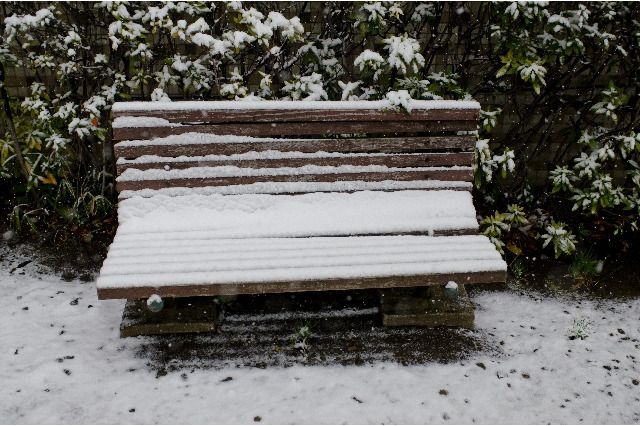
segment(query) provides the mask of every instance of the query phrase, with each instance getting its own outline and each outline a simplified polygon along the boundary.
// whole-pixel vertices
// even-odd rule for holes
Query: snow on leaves
[[[18,33],[26,33],[34,28],[43,27],[51,22],[54,18],[53,11],[55,6],[50,6],[50,7],[42,9],[36,12],[35,15],[29,15],[19,16],[15,14],[9,17],[5,18],[4,25],[5,23],[5,42],[8,44],[13,41]]]
[[[403,74],[417,74],[420,68],[424,66],[425,62],[424,58],[420,52],[420,45],[418,41],[412,38],[405,36],[391,36],[383,41],[388,45],[384,47],[389,53],[388,62],[389,66],[396,69]]]
[[[308,76],[303,76],[295,75],[291,81],[285,83],[283,91],[289,95],[284,100],[299,100],[310,101],[327,100],[328,96],[323,87],[321,75],[315,72]]]
[[[555,257],[557,258],[562,254],[572,254],[576,249],[575,245],[577,242],[575,237],[570,230],[565,229],[566,225],[565,223],[552,221],[550,225],[545,228],[546,233],[542,235],[543,241],[543,247],[547,247],[551,243],[554,248]]]
[[[365,71],[365,77],[371,76],[375,82],[383,72],[383,68],[386,63],[384,59],[379,53],[366,49],[359,55],[358,55],[354,61],[355,66],[359,67],[360,71]]]
[[[98,35],[65,17],[61,4],[34,5],[17,10],[29,11],[5,17],[0,60],[6,67],[20,66],[33,71],[37,82],[47,82],[47,87],[35,84],[17,107],[24,118],[23,129],[28,163],[35,183],[51,182],[47,174],[62,167],[62,154],[70,142],[94,149],[107,131],[109,110],[116,99],[142,99],[169,102],[173,98],[200,99],[378,100],[387,99],[398,108],[410,110],[410,99],[467,99],[476,92],[469,84],[468,66],[447,60],[442,68],[434,60],[434,52],[440,48],[432,43],[444,6],[437,3],[360,2],[322,9],[324,19],[341,19],[341,25],[324,27],[317,22],[300,22],[299,6],[233,2],[217,3],[191,2],[135,3],[112,1],[93,4],[86,14],[99,19],[105,29]],[[483,90],[530,90],[537,102],[552,99],[562,105],[579,105],[581,100],[555,98],[550,91],[563,67],[595,67],[586,61],[594,48],[600,56],[612,58],[605,66],[624,68],[630,52],[634,54],[639,29],[620,37],[619,23],[632,18],[632,6],[620,3],[571,4],[560,7],[544,2],[497,3],[486,7],[489,25],[482,35],[491,38],[490,51],[465,52],[469,64],[485,61],[493,76]],[[618,87],[612,82],[604,88],[596,86],[581,112],[580,127],[571,142],[577,142],[582,152],[565,158],[549,176],[556,196],[566,194],[580,211],[595,212],[607,205],[639,210],[638,195],[640,138],[635,124],[628,121],[629,86]],[[498,176],[514,169],[514,152],[500,147],[499,156],[489,150],[488,134],[497,125],[503,104],[481,112],[481,138],[477,146],[476,184],[498,183]],[[453,18],[463,20],[468,13],[464,7],[451,9]],[[10,145],[1,145],[3,164],[13,153]],[[27,121],[34,123],[33,129],[26,131]],[[621,171],[616,175],[609,171],[613,167]]]
[[[573,210],[587,212],[594,214],[603,208],[612,208],[621,206],[628,210],[636,209],[640,215],[640,207],[637,202],[638,198],[638,169],[635,157],[640,150],[640,136],[632,131],[626,134],[615,133],[603,126],[599,126],[594,129],[588,129],[583,131],[578,141],[584,150],[574,157],[572,170],[567,166],[559,166],[549,174],[553,185],[553,192],[567,192],[574,203]],[[617,122],[616,110],[626,104],[629,96],[622,94],[611,81],[605,90],[601,91],[602,101],[594,104],[591,110],[602,122]],[[616,185],[611,175],[603,170],[610,170],[622,164],[633,185],[626,187]]]

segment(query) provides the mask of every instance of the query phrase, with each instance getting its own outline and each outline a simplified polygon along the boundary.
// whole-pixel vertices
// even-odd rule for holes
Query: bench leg
[[[156,312],[151,311],[147,305],[147,299],[129,299],[125,306],[120,331],[120,337],[129,337],[141,335],[155,335],[159,334],[217,332],[219,323],[219,311],[214,297],[189,297],[187,298],[164,298],[164,309]]]
[[[435,327],[442,326],[474,329],[474,313],[473,308],[463,284],[458,286],[458,297],[452,299],[446,296],[444,286],[435,286],[411,288],[396,288],[379,290],[380,310],[383,325],[388,327],[399,326],[412,326]]]

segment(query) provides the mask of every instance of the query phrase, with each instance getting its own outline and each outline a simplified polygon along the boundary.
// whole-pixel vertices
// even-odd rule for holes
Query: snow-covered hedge
[[[478,99],[485,107],[479,132],[476,185],[502,209],[515,202],[536,208],[527,198],[531,166],[547,158],[554,195],[571,201],[573,209],[588,213],[610,212],[621,232],[636,230],[635,216],[640,212],[639,185],[639,69],[640,9],[636,3],[530,3],[270,2],[114,2],[95,3],[5,3],[0,9],[1,31],[0,55],[4,129],[0,142],[0,174],[13,185],[15,218],[24,222],[53,212],[75,222],[90,222],[98,211],[108,212],[114,199],[110,107],[115,100],[140,99],[164,102],[174,99],[221,99],[356,100],[401,99]],[[510,186],[505,186],[504,175],[515,170]],[[18,90],[26,81],[29,93]]]

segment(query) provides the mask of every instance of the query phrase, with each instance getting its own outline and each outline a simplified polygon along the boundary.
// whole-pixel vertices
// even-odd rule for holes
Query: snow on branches
[[[30,80],[13,106],[32,186],[52,185],[70,174],[69,164],[79,160],[87,170],[110,160],[109,115],[113,101],[132,99],[163,101],[190,99],[388,100],[396,107],[410,110],[411,99],[468,99],[477,95],[485,106],[478,131],[476,184],[490,192],[506,181],[501,177],[512,171],[529,171],[515,166],[528,160],[514,156],[521,138],[549,131],[558,116],[572,116],[561,142],[575,145],[559,158],[549,176],[554,196],[565,195],[577,211],[588,213],[620,208],[639,213],[640,141],[636,116],[637,104],[637,41],[640,34],[638,7],[630,3],[587,3],[506,2],[456,5],[434,2],[271,3],[213,2],[142,2],[108,1],[98,3],[12,3],[4,17],[0,61],[6,70],[16,66],[29,71]],[[19,176],[12,144],[2,141],[2,176]],[[543,115],[537,123],[550,123],[548,127],[511,119],[516,115],[530,117]],[[111,178],[103,167],[101,195]],[[576,79],[584,89],[569,88]],[[524,104],[513,98],[526,93]],[[500,123],[500,132],[493,130]]]

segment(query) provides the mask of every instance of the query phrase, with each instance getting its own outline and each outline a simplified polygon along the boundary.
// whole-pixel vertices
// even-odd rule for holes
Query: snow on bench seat
[[[452,233],[475,233],[478,226],[470,192],[463,191],[415,191],[363,191],[348,193],[312,193],[297,195],[248,194],[242,195],[198,195],[135,197],[121,201],[119,208],[120,224],[97,283],[100,297],[147,297],[152,293],[174,297],[191,294],[206,295],[313,290],[322,279],[322,288],[358,288],[418,285],[445,282],[456,278],[464,282],[494,281],[507,267],[487,237],[475,235],[431,236]]]
[[[478,227],[471,195],[468,191],[443,190],[439,191],[362,191],[351,193],[311,193],[296,195],[247,194],[241,195],[188,195],[173,197],[160,195],[149,198],[135,197],[121,201],[118,212],[120,224],[114,242],[151,239],[214,238],[264,238],[413,233],[433,234],[460,233],[475,233]]]
[[[444,284],[450,280],[466,283],[493,281],[503,276],[506,264],[489,240],[484,235],[437,237],[407,235],[289,238],[198,239],[178,234],[166,239],[155,240],[117,241],[111,247],[97,283],[99,297],[104,298],[124,297],[133,298],[155,293],[165,297],[179,297],[185,295],[214,295],[318,290],[369,288],[378,288]]]

